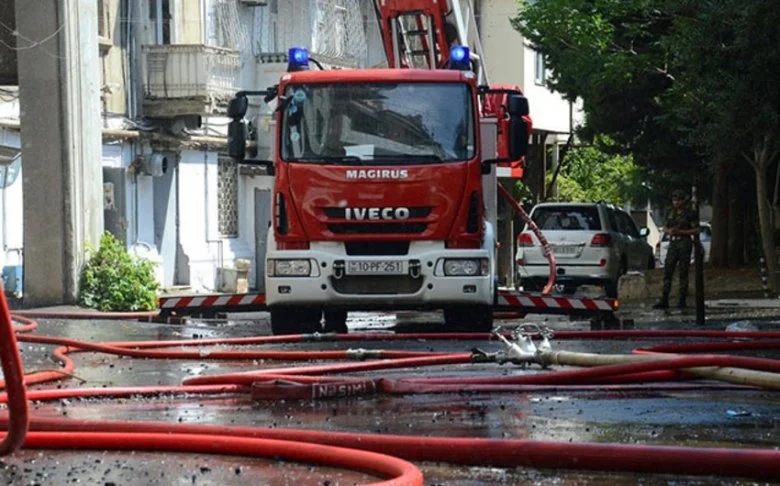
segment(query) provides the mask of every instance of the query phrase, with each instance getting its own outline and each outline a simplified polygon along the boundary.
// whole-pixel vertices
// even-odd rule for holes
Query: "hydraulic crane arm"
[[[447,0],[374,0],[389,66],[395,68],[427,67],[433,69],[443,67],[449,58],[449,48],[455,39],[448,39],[448,30],[451,37],[457,35],[451,26],[447,28],[446,19],[448,8]]]
[[[451,48],[457,45],[468,46],[473,43],[477,53],[470,56],[480,84],[487,84],[487,80],[480,64],[482,53],[470,0],[373,0],[382,35],[389,66],[393,68],[416,68],[439,69],[447,67]],[[473,39],[469,39],[469,30],[474,33]]]

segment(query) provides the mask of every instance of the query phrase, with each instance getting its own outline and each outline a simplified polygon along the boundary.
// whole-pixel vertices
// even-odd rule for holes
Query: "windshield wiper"
[[[337,164],[358,164],[363,162],[362,158],[352,155],[347,156],[306,156],[298,157],[289,161],[294,162],[311,162],[336,165]]]
[[[423,162],[427,161],[432,162],[441,162],[445,160],[438,155],[434,154],[380,154],[372,156],[374,160],[386,160],[393,159],[401,161],[408,161]],[[365,162],[371,162],[370,158]]]

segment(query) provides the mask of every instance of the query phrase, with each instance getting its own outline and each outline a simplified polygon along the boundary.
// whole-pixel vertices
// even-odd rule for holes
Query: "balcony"
[[[203,45],[148,45],[143,47],[144,62],[143,66],[144,114],[149,117],[170,118],[187,116],[224,115],[229,101],[235,93],[241,66],[240,54],[234,50]]]

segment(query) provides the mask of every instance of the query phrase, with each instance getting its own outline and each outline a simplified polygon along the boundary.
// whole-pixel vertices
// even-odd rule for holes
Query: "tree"
[[[568,153],[556,181],[557,193],[555,200],[566,201],[604,201],[620,205],[630,201],[642,204],[646,202],[649,196],[649,190],[642,184],[646,172],[635,164],[631,156],[616,155],[601,150],[600,146],[610,146],[602,141],[599,145],[576,147]],[[552,174],[548,174],[548,178],[552,179]]]
[[[780,18],[776,3],[772,0],[754,0],[747,2],[732,0],[687,0],[680,3],[680,11],[673,30],[667,41],[674,55],[672,63],[680,73],[670,95],[675,101],[681,118],[690,120],[690,139],[716,164],[734,164],[747,162],[753,170],[756,190],[756,202],[762,249],[770,276],[775,277],[777,271],[774,216],[770,194],[770,189],[778,190],[774,181],[768,179],[768,171],[780,151],[780,84],[776,83],[780,62],[780,32],[777,28]],[[777,291],[777,278],[769,278],[771,290]]]
[[[664,9],[667,0],[548,0],[540,2],[526,2],[521,5],[520,13],[512,22],[535,49],[543,53],[552,72],[549,78],[549,87],[571,100],[582,98],[586,124],[581,133],[587,141],[597,134],[608,134],[614,141],[613,150],[625,153],[632,153],[636,162],[645,166],[681,168],[681,162],[693,173],[701,160],[696,151],[687,146],[668,122],[668,111],[664,105],[664,95],[672,85],[674,78],[669,72],[667,45],[661,41],[673,26],[673,15]]]
[[[713,247],[728,249],[728,261],[743,259],[747,248],[741,237],[750,222],[744,222],[744,199],[755,191],[762,246],[772,273],[774,269],[774,230],[770,194],[774,181],[767,181],[767,170],[776,158],[780,145],[777,72],[780,58],[780,34],[775,26],[780,18],[774,0],[757,0],[745,3],[734,0],[549,0],[523,3],[513,25],[545,56],[552,71],[550,86],[571,100],[581,96],[586,117],[585,134],[606,134],[615,140],[618,152],[632,153],[636,162],[647,168],[657,184],[678,173],[684,181],[712,191],[718,218],[713,223]],[[746,159],[754,170],[754,181],[733,180]],[[654,194],[664,193],[656,184]],[[713,177],[712,184],[703,178]]]

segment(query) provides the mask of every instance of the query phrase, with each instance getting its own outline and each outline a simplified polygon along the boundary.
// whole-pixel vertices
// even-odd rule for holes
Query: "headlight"
[[[476,276],[481,274],[483,269],[482,260],[484,259],[446,259],[444,263],[444,272],[446,276]]]
[[[311,275],[311,262],[307,259],[276,259],[268,261],[267,269],[269,276],[276,277],[306,277]]]

